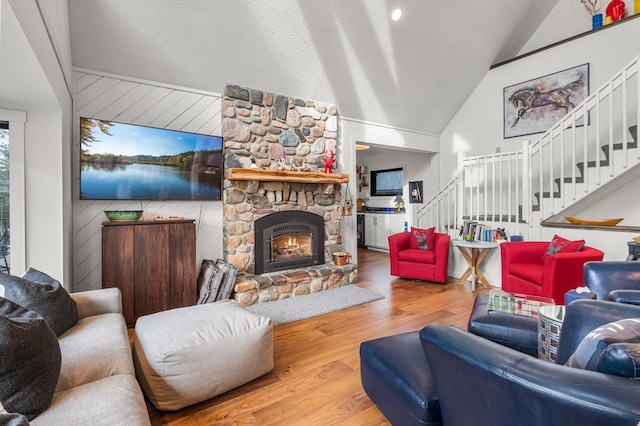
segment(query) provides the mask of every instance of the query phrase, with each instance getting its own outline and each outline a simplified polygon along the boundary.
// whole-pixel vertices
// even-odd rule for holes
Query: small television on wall
[[[80,200],[221,200],[223,166],[222,137],[136,125],[97,119],[80,117]]]
[[[392,169],[388,169],[371,171],[371,196],[382,196],[403,195],[403,168],[394,168]]]

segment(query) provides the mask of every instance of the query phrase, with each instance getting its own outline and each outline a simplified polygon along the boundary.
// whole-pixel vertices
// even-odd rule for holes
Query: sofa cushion
[[[585,336],[569,359],[567,360],[566,365],[573,367],[591,370],[595,371],[598,360],[601,354],[609,345],[617,343],[640,343],[640,318],[629,318],[611,322],[595,329]]]
[[[59,336],[59,342],[62,355],[62,367],[56,389],[57,393],[69,388],[98,380],[117,374],[135,374],[128,335],[124,319],[121,314],[107,313],[81,319],[76,326]]]
[[[603,350],[596,363],[595,369],[599,372],[614,375],[631,378],[636,380],[640,379],[640,344],[628,343],[619,343],[610,345]]]
[[[398,260],[402,262],[420,263],[427,264],[434,264],[436,260],[435,257],[435,251],[431,250],[411,249],[406,250],[398,252]]]
[[[150,425],[150,421],[142,392],[134,376],[126,374],[118,374],[93,382],[71,388],[55,394],[50,408],[31,422],[31,426],[72,425],[133,425],[137,426]]]
[[[435,226],[427,229],[423,229],[411,227],[411,232],[413,236],[410,240],[410,249],[435,250]]]
[[[529,263],[525,263],[515,262],[510,264],[509,269],[509,274],[517,277],[536,284],[541,285],[544,268],[543,264]]]
[[[0,297],[0,366],[0,403],[8,412],[24,414],[30,421],[43,411],[50,405],[59,376],[61,364],[61,355],[58,341],[54,333],[41,316],[21,306],[10,300]]]
[[[559,236],[556,234],[552,239],[544,255],[541,257],[540,262],[543,264],[547,257],[548,257],[558,253],[570,253],[582,250],[585,244],[585,240],[579,240],[571,241]]]
[[[54,332],[58,336],[78,322],[78,313],[76,304],[64,287],[56,280],[37,270],[31,268],[21,277],[4,274],[0,274],[0,283],[5,289],[4,297],[20,305],[41,315]]]

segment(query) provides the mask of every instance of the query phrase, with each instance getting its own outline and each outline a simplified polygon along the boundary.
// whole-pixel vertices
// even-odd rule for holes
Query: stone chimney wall
[[[323,171],[322,155],[325,150],[337,151],[338,128],[336,107],[316,102],[234,85],[226,85],[222,105],[222,127],[225,151],[225,170],[232,168],[249,168],[280,170]],[[224,220],[223,227],[225,260],[239,268],[238,284],[255,272],[255,247],[254,220],[277,211],[296,210],[312,212],[323,217],[325,222],[325,258],[328,263],[331,259],[329,247],[342,243],[340,223],[342,216],[340,184],[246,181],[230,181],[225,179],[223,196]]]

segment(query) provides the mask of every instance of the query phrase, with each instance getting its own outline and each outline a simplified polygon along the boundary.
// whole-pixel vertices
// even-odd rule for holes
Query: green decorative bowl
[[[114,221],[134,221],[140,219],[142,216],[143,210],[127,210],[123,211],[103,211],[109,220]]]

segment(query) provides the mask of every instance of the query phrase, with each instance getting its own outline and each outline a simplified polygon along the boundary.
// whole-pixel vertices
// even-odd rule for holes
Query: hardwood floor
[[[368,398],[361,387],[359,367],[359,342],[388,335],[417,330],[431,323],[450,324],[465,328],[475,295],[469,282],[462,286],[456,285],[453,280],[445,285],[390,277],[388,254],[373,251],[359,250],[358,285],[381,294],[384,299],[301,321],[274,327],[274,351],[275,367],[272,372],[248,384],[212,399],[176,412],[159,412],[148,404],[152,425],[385,425],[389,423]],[[489,292],[482,289],[476,292]]]

